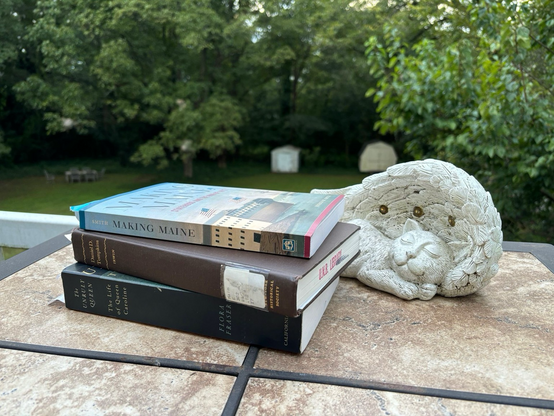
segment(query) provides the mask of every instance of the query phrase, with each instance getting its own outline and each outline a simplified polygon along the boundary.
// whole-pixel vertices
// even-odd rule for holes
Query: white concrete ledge
[[[78,226],[78,222],[75,216],[71,215],[58,215],[0,211],[0,246],[19,248],[31,248],[58,235],[68,231]]]

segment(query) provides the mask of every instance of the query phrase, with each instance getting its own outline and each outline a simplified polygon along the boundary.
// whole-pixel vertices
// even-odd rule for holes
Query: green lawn
[[[48,168],[56,174],[56,181],[48,184],[39,166],[34,170],[26,168],[20,177],[12,172],[3,172],[4,179],[0,179],[0,210],[9,211],[71,215],[69,206],[76,205],[161,182],[190,182],[216,185],[307,192],[315,188],[339,188],[359,183],[366,175],[358,173],[355,169],[326,169],[319,172],[304,172],[292,174],[276,174],[270,172],[269,166],[259,163],[242,163],[230,164],[227,169],[220,169],[213,163],[195,163],[195,175],[190,181],[183,177],[179,165],[173,166],[166,170],[134,167],[122,168],[115,165],[108,169],[103,180],[95,182],[67,183],[64,179],[63,165]],[[99,170],[101,165],[92,162],[87,165]],[[84,166],[83,162],[78,166]]]

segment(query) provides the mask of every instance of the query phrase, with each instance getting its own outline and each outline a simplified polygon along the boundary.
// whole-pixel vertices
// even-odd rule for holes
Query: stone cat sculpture
[[[395,295],[402,298],[429,300],[436,294],[449,297],[468,295],[487,285],[498,270],[498,262],[502,252],[501,220],[490,195],[475,178],[450,163],[430,159],[393,165],[384,172],[366,177],[360,184],[341,189],[311,191],[315,193],[344,194],[345,198],[345,210],[342,221],[355,223],[361,227],[360,255],[342,275],[348,277],[354,277],[369,286]]]
[[[343,276],[356,278],[368,286],[390,293],[405,299],[411,299],[418,298],[424,300],[429,300],[437,293],[437,285],[442,282],[453,264],[453,252],[444,241],[430,232],[422,230],[416,221],[408,219],[403,227],[403,234],[395,239],[388,238],[370,224],[365,224],[363,220],[354,220],[350,222],[361,226],[361,246],[366,247],[373,247],[375,250],[363,250],[351,265],[343,272]]]

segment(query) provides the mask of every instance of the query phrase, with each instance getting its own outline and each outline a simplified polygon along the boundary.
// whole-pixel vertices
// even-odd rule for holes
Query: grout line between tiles
[[[53,355],[96,360],[161,367],[180,369],[234,376],[240,375],[241,367],[228,365],[200,362],[185,360],[154,357],[99,351],[85,350],[33,344],[4,340],[0,340],[0,348]]]
[[[253,371],[254,365],[258,355],[259,348],[255,346],[250,346],[240,371],[231,391],[224,409],[223,408],[222,416],[231,416],[235,415],[239,407],[249,380]]]
[[[405,385],[366,380],[361,380],[329,376],[273,370],[253,367],[258,356],[259,348],[255,346],[250,347],[241,367],[184,360],[152,357],[57,347],[23,343],[5,340],[0,340],[0,348],[30,352],[97,360],[180,369],[233,376],[237,376],[221,416],[231,416],[236,414],[250,378],[260,378],[276,380],[294,381],[381,391],[468,401],[542,409],[554,409],[554,400],[492,394]]]
[[[390,392],[434,397],[469,401],[486,403],[507,405],[545,409],[554,409],[554,400],[532,398],[465,391],[404,385],[374,381],[353,379],[339,377],[301,373],[290,372],[257,368],[250,374],[251,378],[263,378],[267,379],[280,380],[304,382],[318,384],[322,384]]]

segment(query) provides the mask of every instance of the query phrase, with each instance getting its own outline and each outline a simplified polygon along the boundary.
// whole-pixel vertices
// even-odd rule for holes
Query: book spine
[[[122,215],[101,213],[90,211],[84,209],[79,211],[79,226],[83,229],[141,237],[196,244],[202,244],[211,245],[209,240],[204,242],[203,231],[204,225],[181,222],[177,223],[173,221],[141,218]]]
[[[304,234],[283,234],[279,228],[280,223],[274,224],[260,232],[255,232],[251,230],[215,224],[200,224],[158,219],[133,217],[129,216],[94,212],[90,212],[83,209],[79,211],[79,225],[80,229],[125,235],[186,243],[246,250],[294,257],[309,258],[309,241]],[[252,236],[256,234],[260,234],[260,243],[250,243],[241,247],[238,235],[243,231]],[[230,244],[227,238],[220,240],[216,237],[219,229],[225,229],[225,233],[232,233],[234,242]],[[308,247],[307,256],[304,245],[308,241]]]
[[[219,298],[291,317],[298,316],[299,312],[296,302],[298,285],[295,276],[287,276],[266,270],[257,270],[244,265],[224,263],[219,258],[196,254],[192,251],[178,251],[165,248],[163,244],[147,244],[145,239],[132,239],[114,234],[89,232],[85,230],[75,229],[72,234],[72,242],[75,261],[122,273]],[[227,250],[216,248],[214,250]]]
[[[141,279],[129,279],[121,278],[121,274],[78,263],[62,272],[62,277],[66,307],[73,310],[104,316],[212,337],[296,353],[300,353],[303,320],[302,316],[295,318],[269,313],[201,294],[141,281]]]

